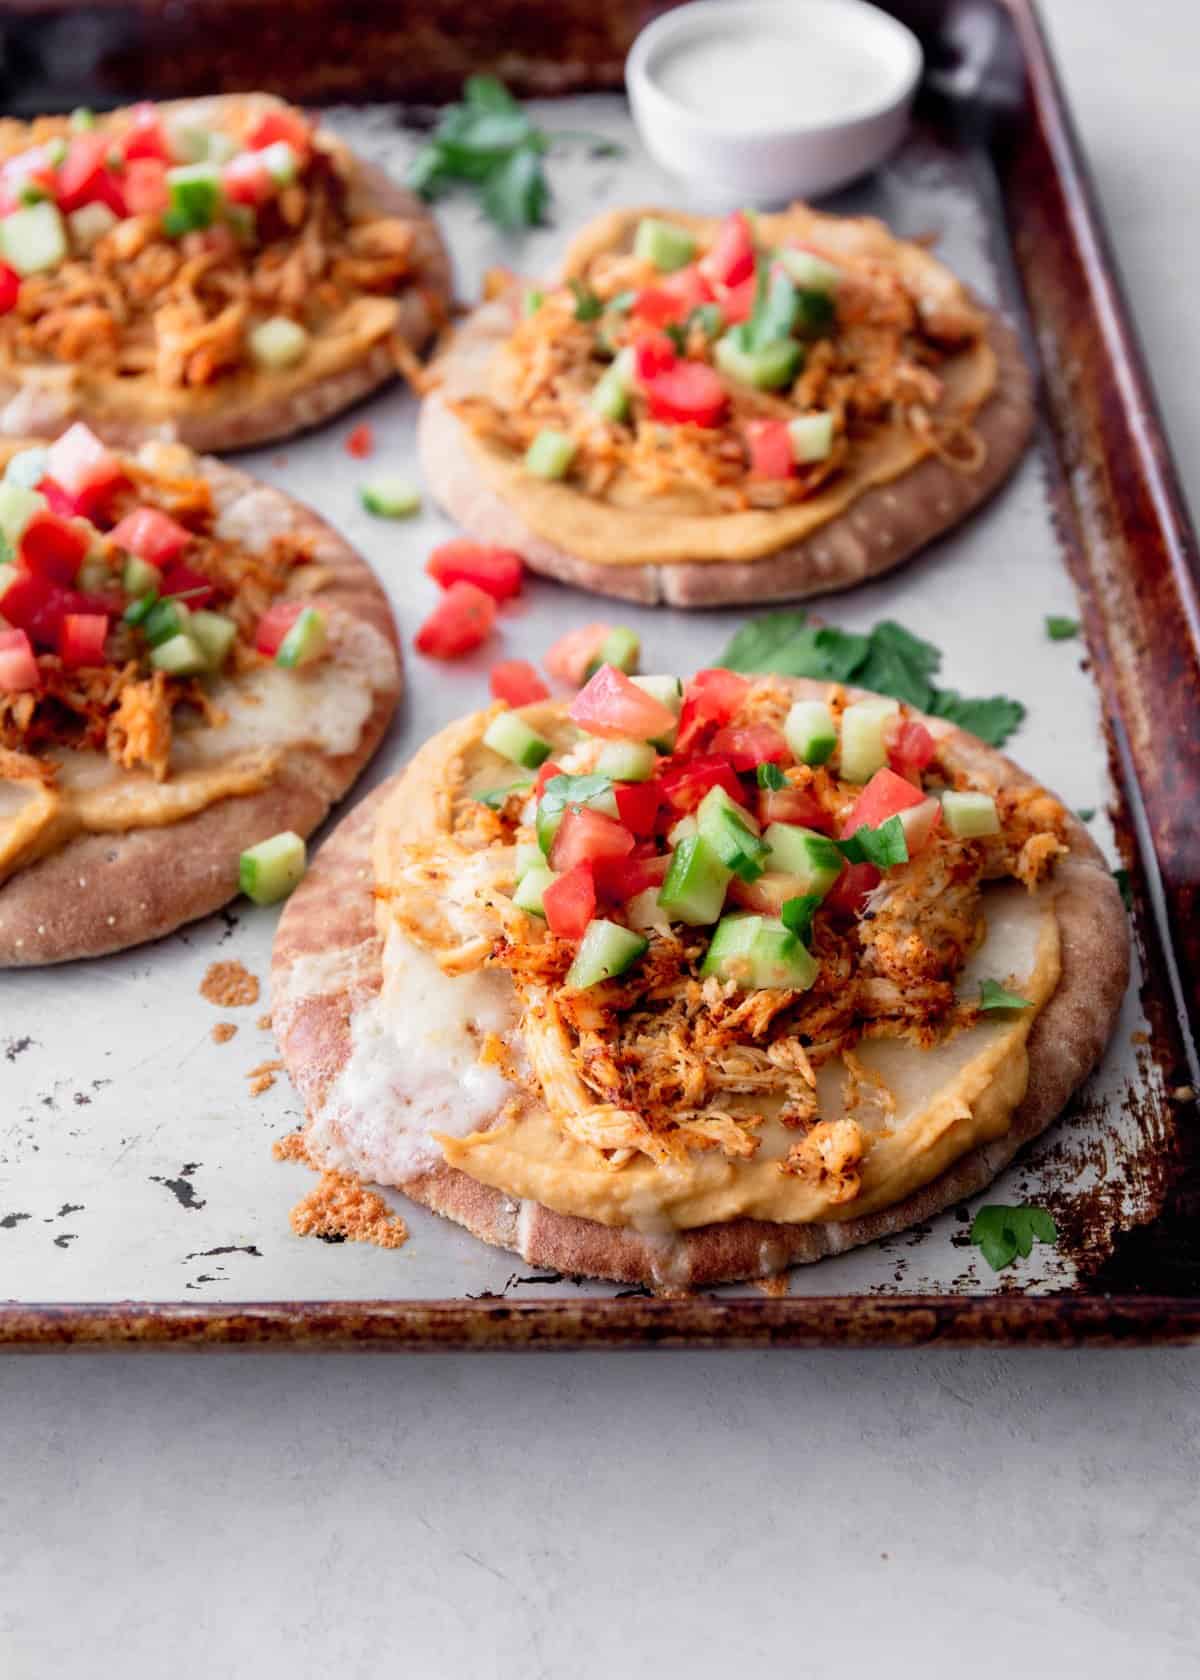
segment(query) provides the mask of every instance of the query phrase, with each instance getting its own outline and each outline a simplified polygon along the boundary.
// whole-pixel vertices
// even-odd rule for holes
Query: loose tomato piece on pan
[[[739,726],[730,726],[720,729],[710,743],[711,753],[727,756],[738,772],[743,773],[756,769],[759,764],[781,764],[789,761],[792,755],[785,739],[780,731],[767,723]]]
[[[583,682],[588,668],[609,636],[612,626],[606,623],[594,622],[567,633],[548,650],[543,660],[544,667],[555,679],[578,688]]]
[[[459,582],[465,582],[485,591],[496,600],[503,600],[519,594],[525,566],[520,556],[512,551],[463,539],[456,539],[442,545],[433,551],[426,565],[426,572],[445,588]]]
[[[123,178],[124,203],[130,215],[158,214],[168,209],[169,195],[166,179],[166,164],[155,157],[137,158],[128,163]]]
[[[641,336],[633,343],[635,378],[643,384],[667,372],[675,366],[678,358],[674,343],[664,332],[655,331]]]
[[[431,657],[450,659],[458,657],[481,645],[491,633],[496,619],[496,602],[492,595],[467,580],[452,583],[414,637],[417,650]]]
[[[20,288],[20,276],[8,264],[0,263],[0,315],[7,314],[14,308],[18,300]]]
[[[106,614],[65,613],[62,619],[59,631],[59,653],[65,667],[72,668],[99,665],[104,663],[104,646],[108,630],[108,619]]]
[[[622,672],[607,664],[601,667],[570,704],[569,715],[586,732],[608,738],[648,741],[668,736],[675,727],[675,717],[671,710],[633,682]]]
[[[489,679],[492,696],[516,708],[549,698],[549,690],[529,661],[515,659],[500,662],[492,668]]]
[[[764,827],[773,822],[789,823],[825,833],[832,833],[833,822],[818,798],[809,789],[790,787],[776,790],[763,789],[758,792],[758,817]]]
[[[159,509],[143,506],[125,516],[110,533],[111,540],[118,546],[159,567],[167,566],[180,554],[191,538],[191,534],[186,528]]]
[[[41,678],[35,655],[28,635],[24,629],[0,630],[0,691],[11,693],[32,691],[40,687]]]
[[[703,427],[712,427],[719,424],[728,407],[728,394],[719,375],[705,363],[697,361],[682,361],[644,382],[646,398],[651,415],[657,419],[677,423],[691,423]]]
[[[88,551],[89,541],[84,532],[68,519],[52,512],[36,512],[30,520],[21,536],[18,549],[21,564],[29,571],[58,584],[72,583]]]
[[[745,804],[746,794],[728,758],[702,755],[664,770],[660,780],[662,798],[675,814],[686,814],[694,810],[713,786],[720,786],[732,799]]]
[[[755,252],[752,230],[744,212],[736,211],[726,217],[711,248],[698,265],[702,274],[713,283],[726,287],[736,286],[753,275],[755,264]]]
[[[924,803],[926,796],[909,782],[886,766],[875,773],[861,793],[842,824],[842,837],[850,837],[861,827],[876,828],[893,816],[905,810]]]
[[[919,780],[920,772],[926,768],[935,756],[936,746],[933,736],[924,724],[909,720],[900,720],[885,733],[885,742],[890,766],[896,773],[909,780]]]
[[[300,113],[287,108],[267,112],[254,123],[246,136],[245,144],[249,150],[260,150],[279,141],[285,141],[303,157],[309,151],[312,136],[310,126]]]
[[[121,149],[126,160],[169,162],[171,155],[166,133],[157,108],[152,102],[141,102],[132,111],[130,125],[121,143]]]
[[[346,452],[356,459],[368,458],[373,452],[375,445],[373,427],[367,422],[363,422],[353,428],[346,438],[345,445]]]
[[[87,513],[98,508],[115,487],[124,481],[125,474],[117,456],[82,422],[76,422],[48,447],[46,461],[46,476],[76,500],[78,512]]]
[[[616,783],[614,789],[620,820],[636,835],[649,837],[654,831],[662,799],[661,787],[656,779],[641,783]]]
[[[791,478],[794,470],[791,436],[786,421],[768,419],[749,421],[745,429],[752,476],[773,481]]]
[[[563,815],[550,852],[550,866],[563,874],[582,862],[594,862],[602,858],[621,858],[629,856],[635,845],[634,836],[619,822],[601,812],[585,807],[571,806]]]
[[[626,858],[600,860],[592,867],[597,894],[614,904],[622,904],[651,886],[662,886],[671,859],[665,854],[646,857],[632,855]]]
[[[699,671],[685,689],[676,742],[676,754],[686,753],[708,727],[719,727],[729,723],[736,714],[749,690],[750,684],[746,678],[720,667]]]
[[[543,906],[548,927],[557,937],[580,940],[594,914],[596,905],[596,890],[591,866],[586,862],[581,862],[546,886],[543,893]]]

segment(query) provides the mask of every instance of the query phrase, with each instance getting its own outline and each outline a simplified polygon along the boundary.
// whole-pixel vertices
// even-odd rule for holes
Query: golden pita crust
[[[1068,822],[1071,853],[1058,867],[1056,908],[1060,927],[1062,971],[1059,986],[1036,1020],[1028,1039],[1029,1085],[1005,1136],[964,1153],[946,1172],[892,1206],[862,1219],[803,1225],[744,1219],[658,1237],[557,1213],[529,1201],[522,1204],[444,1164],[399,1186],[413,1199],[463,1225],[486,1242],[515,1250],[531,1265],[563,1272],[658,1285],[702,1286],[777,1273],[791,1264],[808,1263],[918,1224],[987,1186],[1023,1146],[1052,1123],[1104,1053],[1127,985],[1130,947],[1128,924],[1112,874],[1084,826],[1072,817]],[[370,854],[376,817],[396,784],[390,780],[364,800],[327,841],[280,919],[272,961],[273,1022],[286,1066],[311,1116],[347,1059],[353,1012],[381,989],[381,946],[375,927]],[[993,748],[938,720],[927,720],[940,736],[949,764],[1030,786],[1033,779]],[[825,698],[830,685],[795,678],[788,683],[798,698]],[[320,952],[322,961],[305,984],[297,984],[297,963]]]
[[[384,636],[394,655],[390,684],[378,691],[354,751],[335,756],[310,746],[289,751],[280,774],[258,793],[224,798],[178,823],[119,834],[83,834],[42,860],[19,871],[0,888],[0,966],[27,966],[101,955],[159,937],[222,906],[238,893],[238,861],[241,851],[284,828],[308,836],[353,783],[382,740],[400,693],[402,678],[396,631],[385,593],[367,563],[314,511],[225,464],[207,457],[197,463],[221,504],[250,491],[287,510],[295,529],[320,540],[320,561],[334,576],[316,599],[356,616]]]

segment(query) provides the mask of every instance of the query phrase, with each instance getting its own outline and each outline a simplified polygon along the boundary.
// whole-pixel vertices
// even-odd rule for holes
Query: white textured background
[[[1191,1677],[1200,1671],[1197,1601],[1200,1351],[1122,1353],[945,1353],[391,1358],[83,1357],[0,1361],[0,1676],[197,1680],[276,1676],[559,1677],[786,1675],[996,1676]],[[1196,0],[1043,0],[1193,503],[1197,502],[1200,216],[1195,79],[1200,23]]]

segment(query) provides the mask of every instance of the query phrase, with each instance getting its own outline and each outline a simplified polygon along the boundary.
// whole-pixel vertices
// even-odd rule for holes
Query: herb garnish
[[[717,663],[741,672],[769,672],[835,682],[849,682],[902,700],[920,710],[949,720],[994,746],[1002,745],[1025,717],[1024,705],[1005,696],[972,699],[939,687],[932,680],[941,663],[941,651],[891,620],[882,622],[865,635],[810,623],[803,609],[770,612],[751,620],[734,636]]]
[[[786,927],[799,939],[805,940],[809,934],[815,910],[822,901],[820,895],[814,894],[798,895],[783,902],[780,913],[780,918]]]
[[[909,856],[903,824],[898,816],[893,816],[876,828],[862,826],[846,839],[833,841],[837,849],[850,863],[871,863],[882,870],[907,861]]]
[[[1112,870],[1113,877],[1117,885],[1123,903],[1126,909],[1133,909],[1133,897],[1129,870],[1123,867]]]
[[[1078,635],[1081,627],[1079,621],[1065,616],[1047,615],[1044,620],[1047,636],[1054,641],[1060,641],[1074,638]]]
[[[1027,1257],[1031,1252],[1035,1239],[1045,1243],[1055,1243],[1058,1233],[1054,1219],[1044,1209],[1029,1205],[1007,1206],[994,1204],[983,1207],[976,1215],[970,1230],[970,1242],[979,1248],[992,1269],[997,1271],[1009,1265],[1018,1256]]]
[[[1032,1007],[1030,1001],[1004,988],[994,979],[985,979],[981,982],[979,1007],[981,1011],[1016,1010]]]
[[[777,765],[773,763],[762,763],[756,767],[756,777],[758,786],[763,789],[776,791],[783,788],[787,785],[787,779]]]
[[[1084,823],[1088,823],[1093,820],[1096,814],[1095,808],[1078,808],[1075,813],[1078,819]]]
[[[573,277],[568,281],[575,300],[574,309],[574,317],[577,321],[586,322],[599,318],[604,312],[604,304],[597,294],[593,291],[581,280]]]

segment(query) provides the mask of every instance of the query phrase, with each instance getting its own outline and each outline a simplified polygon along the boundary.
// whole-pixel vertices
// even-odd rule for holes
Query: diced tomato
[[[311,145],[311,128],[300,112],[284,107],[266,112],[252,126],[246,137],[246,146],[251,150],[260,150],[279,141],[286,141],[302,157],[306,155]]]
[[[693,310],[712,300],[713,292],[697,265],[692,264],[666,277],[655,285],[639,290],[630,311],[633,316],[660,327],[685,321]]]
[[[757,282],[756,277],[752,274],[749,278],[720,292],[719,301],[723,316],[727,324],[732,326],[748,321],[753,311],[756,296]]]
[[[543,893],[543,906],[548,927],[555,936],[570,939],[580,939],[594,915],[596,904],[596,889],[591,866],[586,862],[581,862],[546,886]]]
[[[35,655],[27,632],[23,629],[0,630],[0,691],[9,693],[30,691],[40,687],[41,678]]]
[[[660,376],[674,367],[678,359],[675,345],[664,332],[656,331],[641,336],[633,343],[635,377],[639,383],[643,384]]]
[[[15,306],[18,300],[20,288],[20,277],[8,264],[0,263],[0,315],[9,313]]]
[[[419,651],[433,657],[450,659],[458,657],[482,644],[492,632],[496,617],[496,603],[493,596],[468,580],[452,583],[416,634],[415,644]]]
[[[662,885],[670,862],[668,855],[639,856],[635,854],[626,858],[600,860],[594,865],[593,874],[598,895],[615,904],[624,903],[649,887]]]
[[[544,666],[551,676],[564,683],[576,687],[582,686],[587,671],[611,632],[612,626],[601,622],[593,622],[566,634],[549,649],[543,659]]]
[[[119,458],[82,422],[76,422],[50,445],[47,451],[46,475],[77,501],[77,511],[86,512],[100,503],[125,476]]]
[[[539,768],[533,787],[533,796],[535,800],[541,798],[549,781],[554,777],[563,774],[560,766],[552,760],[546,760]]]
[[[80,512],[78,500],[69,494],[50,477],[43,477],[38,483],[36,488],[44,497],[51,512],[64,518],[70,519],[78,516]]]
[[[758,816],[764,827],[773,822],[789,823],[825,833],[832,833],[832,820],[819,800],[809,789],[790,787],[777,790],[758,790]]]
[[[554,839],[550,854],[551,867],[560,872],[567,872],[581,862],[594,862],[601,858],[622,858],[630,856],[635,846],[634,837],[624,825],[601,812],[585,807],[571,806],[564,814]]]
[[[681,361],[643,382],[650,414],[656,419],[678,423],[692,423],[702,427],[718,426],[728,407],[728,395],[720,375],[705,363],[698,361]]]
[[[251,151],[234,156],[222,171],[222,184],[225,195],[231,202],[257,209],[275,194],[276,187],[267,166],[257,152]]]
[[[647,836],[653,834],[662,798],[661,788],[657,780],[653,779],[642,783],[616,783],[614,789],[618,810],[621,822],[636,835]]]
[[[373,427],[367,422],[362,422],[351,430],[345,441],[346,452],[353,457],[359,459],[367,458],[373,453],[375,445]]]
[[[104,201],[106,177],[109,173],[107,163],[110,140],[101,134],[88,133],[74,136],[69,143],[66,156],[58,171],[57,194],[60,208],[65,212],[71,212],[90,202]]]
[[[255,648],[268,658],[273,658],[295,621],[304,610],[307,603],[302,600],[280,600],[273,603],[261,616],[256,627]]]
[[[940,824],[942,811],[940,802],[936,798],[928,797],[919,804],[898,813],[905,835],[907,849],[910,857],[915,856],[924,847]]]
[[[747,445],[749,450],[751,474],[759,479],[782,480],[793,476],[794,465],[791,438],[787,422],[782,420],[767,419],[749,421],[745,428]]]
[[[104,664],[104,646],[108,630],[108,617],[103,614],[65,613],[59,627],[59,653],[64,665],[70,668]]]
[[[501,700],[516,708],[549,698],[549,689],[540,678],[532,664],[527,661],[516,659],[500,662],[492,668],[489,679],[491,692],[494,698]]]
[[[738,772],[744,773],[755,769],[760,764],[782,764],[791,760],[792,754],[781,732],[768,724],[753,724],[742,726],[730,726],[719,730],[710,743],[711,753],[727,756]]]
[[[753,236],[749,221],[744,212],[737,211],[727,216],[711,248],[701,260],[699,266],[704,275],[713,283],[732,288],[754,274],[755,253]]]
[[[126,515],[110,533],[111,540],[120,547],[160,567],[165,567],[174,561],[191,539],[191,533],[182,525],[160,510],[152,507],[141,507]]]
[[[906,779],[919,783],[920,772],[927,767],[935,755],[936,745],[932,735],[925,725],[912,720],[898,720],[884,733],[890,767]]]
[[[169,162],[171,155],[166,133],[157,108],[152,102],[141,102],[133,108],[130,125],[121,143],[121,149],[126,160]]]
[[[608,738],[648,741],[669,735],[675,726],[675,717],[669,708],[635,684],[622,672],[607,664],[601,667],[574,699],[569,708],[569,716],[586,732]]]
[[[55,593],[55,585],[48,579],[26,571],[12,571],[0,600],[0,612],[10,624],[31,632]]]
[[[159,214],[168,207],[169,195],[166,180],[166,164],[156,158],[147,156],[134,159],[128,163],[122,181],[125,206],[130,215]]]
[[[18,548],[20,563],[29,571],[59,584],[72,583],[89,547],[88,537],[78,526],[62,516],[49,512],[39,511],[33,515],[21,536]]]
[[[713,786],[720,786],[735,800],[745,804],[746,794],[728,758],[702,755],[672,766],[664,771],[660,779],[662,797],[676,815],[692,812]]]
[[[85,615],[102,613],[106,617],[108,603],[91,596],[50,583],[41,602],[28,616],[26,627],[34,644],[51,648],[58,648],[62,622],[67,614]]]
[[[676,742],[676,755],[688,752],[707,728],[725,726],[735,716],[750,688],[748,680],[734,672],[719,668],[699,671],[687,686],[684,693]]]
[[[215,588],[207,576],[179,561],[166,567],[160,591],[161,596],[183,597],[192,610],[205,608],[215,596]]]
[[[445,588],[459,582],[466,582],[486,592],[496,600],[503,600],[516,595],[521,589],[524,567],[521,557],[512,551],[475,542],[468,539],[455,539],[434,550],[426,564],[426,572]]]
[[[923,803],[926,796],[909,782],[885,766],[875,773],[862,791],[842,825],[842,837],[853,835],[861,827],[876,828],[893,816],[904,810]]]
[[[874,865],[869,863],[848,864],[823,902],[832,910],[853,916],[860,912],[868,895],[879,883],[882,878],[880,870]]]

